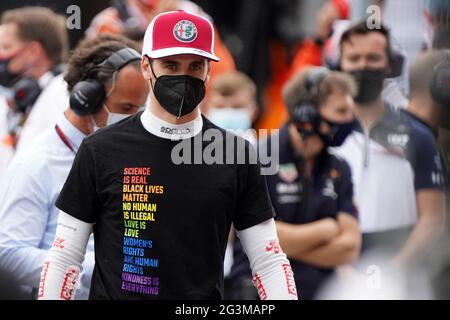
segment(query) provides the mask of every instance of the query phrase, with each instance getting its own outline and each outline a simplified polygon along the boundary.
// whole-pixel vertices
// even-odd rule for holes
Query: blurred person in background
[[[211,81],[210,88],[210,95],[202,111],[204,112],[208,119],[218,126],[228,130],[240,130],[233,133],[240,134],[254,144],[256,141],[256,137],[251,129],[254,121],[258,113],[258,107],[256,99],[256,87],[254,83],[248,76],[241,72],[235,71],[218,75],[215,79]]]
[[[34,297],[38,290],[40,274],[46,256],[51,245],[64,247],[65,243],[60,239],[54,240],[59,210],[55,207],[55,202],[66,179],[79,146],[84,137],[95,131],[97,127],[104,127],[137,112],[146,101],[149,89],[144,80],[140,71],[140,55],[135,49],[139,49],[137,44],[122,37],[109,35],[85,40],[76,48],[69,61],[65,79],[67,83],[67,90],[71,93],[70,106],[62,113],[58,115],[57,124],[40,135],[26,148],[18,152],[8,168],[3,182],[4,190],[0,197],[0,268],[15,276],[28,298]],[[81,277],[81,289],[77,293],[77,299],[87,299],[94,262],[93,244],[92,238],[84,264],[84,273]]]
[[[258,111],[256,85],[248,76],[241,72],[235,71],[219,75],[210,83],[210,95],[202,110],[210,121],[219,127],[230,130],[246,139],[250,142],[255,145],[257,137],[252,129],[252,125],[257,115]],[[233,243],[235,239],[235,233],[232,227],[228,240],[224,263],[224,289],[225,299],[232,298],[227,295],[231,292],[232,281],[229,277],[231,268],[233,261]]]
[[[302,69],[308,66],[318,66],[334,62],[331,60],[327,60],[333,58],[333,52],[331,52],[333,45],[332,37],[334,32],[333,27],[336,22],[342,20],[347,21],[350,17],[350,4],[348,0],[332,0],[324,3],[316,14],[315,29],[315,34],[305,39],[296,53],[290,66],[288,78],[291,77]]]
[[[427,39],[427,48],[441,49],[450,48],[450,2],[447,0],[427,0],[427,6],[424,12],[428,27],[426,41]]]
[[[450,195],[449,191],[450,173],[450,60],[450,50],[433,50],[422,53],[411,66],[410,75],[410,93],[408,111],[412,117],[423,124],[434,136],[437,140],[440,154],[443,166],[444,180],[446,184],[446,219],[446,233],[434,247],[427,253],[426,269],[433,281],[432,283],[437,298],[442,299],[450,299],[450,251],[448,245],[450,237],[450,222],[448,219],[450,212]]]
[[[450,50],[431,50],[421,54],[412,65],[410,71],[410,86],[411,90],[409,100],[408,112],[411,116],[424,125],[437,140],[440,153],[444,168],[447,184],[450,180],[450,100],[447,93],[450,92],[449,82],[444,81],[434,82],[438,69],[442,69],[449,77],[450,63]],[[447,95],[447,99],[440,99],[432,94],[432,90],[440,92],[443,96]],[[432,89],[433,85],[438,87],[436,89]]]
[[[292,55],[288,53],[283,46],[272,46],[270,55],[271,75],[266,88],[265,107],[256,124],[256,128],[279,128],[287,120],[288,116],[281,93],[284,84],[296,73],[309,66],[320,66],[322,65],[333,66],[336,49],[334,44],[337,42],[336,37],[340,34],[345,23],[350,17],[351,6],[348,0],[332,0],[324,2],[315,15],[315,24],[314,33],[305,37],[301,41],[298,45],[294,46]]]
[[[358,121],[356,128],[341,147],[337,149],[337,154],[343,157],[351,167],[354,186],[356,203],[359,209],[359,219],[363,236],[363,253],[373,249],[383,250],[396,265],[406,265],[419,262],[435,237],[443,230],[444,214],[444,199],[442,169],[435,140],[431,131],[403,111],[396,111],[383,100],[381,94],[384,79],[393,71],[389,38],[389,32],[382,24],[379,28],[369,29],[365,20],[354,25],[343,34],[340,41],[341,49],[340,68],[353,76],[358,85],[358,93],[355,98],[354,112]]]
[[[384,100],[389,99],[396,99],[396,102],[388,102],[391,104],[406,109],[408,104],[409,86],[408,80],[409,76],[409,67],[411,64],[424,48],[424,38],[420,36],[425,33],[425,21],[423,13],[425,2],[430,0],[401,1],[393,0],[383,0],[381,3],[381,17],[384,24],[390,28],[390,41],[394,50],[402,52],[404,59],[404,65],[401,73],[398,77],[386,79],[384,85],[383,96]]]
[[[96,15],[86,33],[87,37],[93,37],[99,34],[103,33],[122,34],[136,41],[142,41],[146,29],[151,20],[157,15],[163,12],[178,10],[200,15],[212,21],[213,19],[196,4],[194,2],[186,0],[113,0],[110,7],[105,9]],[[235,70],[235,64],[232,56],[222,41],[217,29],[214,26],[214,42],[216,54],[221,60],[220,64],[211,65],[211,81],[217,75]]]
[[[32,124],[44,130],[46,128],[45,124],[34,120],[33,107],[38,99],[45,91],[56,75],[62,72],[60,64],[66,59],[68,47],[68,36],[64,17],[56,14],[51,9],[40,7],[24,7],[6,11],[2,14],[0,29],[0,96],[7,101],[8,108],[0,113],[2,117],[0,127],[4,127],[0,141],[0,158],[6,158],[11,159],[14,153],[22,131],[28,124]],[[54,120],[59,109],[46,113],[46,121]],[[3,165],[7,165],[8,161],[2,159]],[[0,104],[1,109],[6,106]],[[0,172],[7,168],[0,168]]]
[[[9,138],[7,122],[7,116],[9,109],[6,99],[0,95],[0,154],[0,188],[1,186],[1,179],[6,169],[14,155],[15,150],[8,141],[4,140]]]
[[[279,138],[280,165],[278,173],[267,177],[269,192],[276,213],[277,227],[281,247],[286,252],[293,268],[295,280],[300,292],[300,299],[313,299],[325,280],[334,273],[335,268],[352,262],[358,257],[361,241],[357,217],[357,210],[353,203],[353,192],[350,169],[346,162],[332,155],[327,151],[327,147],[340,145],[351,132],[354,125],[354,118],[351,110],[353,102],[352,97],[356,92],[354,81],[347,75],[337,72],[331,72],[324,68],[307,68],[294,76],[285,86],[283,94],[291,119],[280,129]],[[238,240],[234,248],[234,263],[231,274],[233,285],[231,296],[234,299],[253,299],[257,296],[250,286],[251,278],[248,263]],[[281,248],[275,243],[267,245],[266,250],[275,252]],[[260,142],[268,145],[274,142],[270,139]]]

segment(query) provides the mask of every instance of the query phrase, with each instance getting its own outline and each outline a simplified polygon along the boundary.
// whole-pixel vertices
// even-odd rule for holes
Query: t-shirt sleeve
[[[61,210],[74,217],[88,223],[92,223],[96,222],[96,217],[101,207],[97,189],[97,183],[95,171],[95,162],[91,151],[88,145],[83,141],[77,153],[73,164],[67,179],[56,202],[56,206]]]
[[[414,145],[413,152],[414,152],[412,164],[414,172],[414,182],[415,190],[426,189],[442,189],[444,186],[444,178],[440,156],[434,137],[430,134],[421,131],[412,136],[415,138],[411,141]]]
[[[238,164],[238,196],[236,210],[233,223],[235,228],[238,230],[246,229],[274,217],[274,211],[269,196],[265,177],[261,173],[261,166],[258,160],[256,163]],[[249,152],[255,152],[253,147],[249,146]]]
[[[353,199],[353,186],[351,174],[351,170],[349,166],[345,160],[341,160],[341,174],[338,189],[338,212],[344,212],[349,214],[358,219],[358,213],[357,209],[354,204]]]

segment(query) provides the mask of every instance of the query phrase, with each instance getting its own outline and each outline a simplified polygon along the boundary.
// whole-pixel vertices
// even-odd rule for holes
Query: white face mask
[[[130,114],[126,114],[114,113],[110,111],[106,104],[103,104],[103,106],[107,112],[108,115],[105,127],[116,123],[130,116]],[[92,116],[90,117],[93,125],[93,132],[94,132],[101,128],[97,124],[94,117]]]
[[[110,111],[106,104],[103,104],[108,114],[108,116],[106,126],[108,126],[118,122],[130,116],[130,114],[126,114],[114,113]]]
[[[252,123],[251,116],[247,110],[243,108],[238,109],[236,108],[211,108],[208,112],[208,119],[216,125],[225,129],[234,130],[243,129],[241,130],[246,130],[250,128]]]

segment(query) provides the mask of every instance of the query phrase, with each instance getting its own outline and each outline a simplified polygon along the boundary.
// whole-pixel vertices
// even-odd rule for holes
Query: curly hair
[[[114,53],[124,48],[129,47],[138,51],[140,51],[139,45],[135,42],[122,36],[120,36],[109,34],[104,34],[94,38],[82,40],[73,52],[69,59],[64,77],[64,79],[67,83],[67,87],[70,93],[76,84],[76,83],[88,79],[96,79],[105,85],[110,81],[115,70],[113,66],[107,64],[99,65]],[[138,68],[140,64],[139,61],[134,61],[130,63]]]

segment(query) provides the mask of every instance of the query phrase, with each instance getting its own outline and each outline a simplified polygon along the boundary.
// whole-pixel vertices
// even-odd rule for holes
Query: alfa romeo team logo
[[[178,22],[177,23],[173,29],[173,33],[176,39],[182,42],[187,42],[185,43],[191,42],[195,40],[198,34],[197,29],[194,23],[188,20],[182,20]]]

